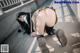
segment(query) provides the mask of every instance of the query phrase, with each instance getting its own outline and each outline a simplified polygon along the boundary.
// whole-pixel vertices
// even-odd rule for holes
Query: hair
[[[25,32],[29,34],[30,32],[30,13],[23,12],[19,12],[17,16],[17,17],[16,21],[17,20],[21,27],[21,28],[25,30]],[[23,15],[28,16],[26,18],[27,22],[28,20],[29,26],[24,22],[21,22],[18,18],[20,18],[20,16],[22,16]]]
[[[19,12],[17,18],[20,18],[20,16],[29,14],[25,12]]]

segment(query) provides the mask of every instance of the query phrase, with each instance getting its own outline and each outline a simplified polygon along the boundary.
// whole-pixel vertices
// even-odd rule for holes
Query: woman
[[[24,29],[24,33],[30,34],[30,13],[22,12],[20,12],[17,17],[17,20],[20,25],[22,29],[23,31]],[[20,31],[20,30],[19,29],[19,31]]]
[[[33,14],[32,18],[34,33],[33,31],[31,35],[35,37],[37,37],[38,42],[43,42],[43,40],[41,40],[43,36],[44,38],[45,34],[48,35],[54,35],[54,32],[55,34],[56,35],[58,39],[61,44],[61,46],[65,46],[67,44],[67,40],[65,36],[64,31],[60,29],[59,28],[55,33],[55,31],[53,28],[57,22],[58,18],[57,20],[57,15],[55,9],[54,9],[52,7],[48,7],[39,9]]]
[[[44,36],[45,33],[50,34],[53,30],[53,28],[57,21],[57,17],[54,9],[52,8],[43,8],[39,9],[33,14],[32,19],[33,24],[33,28],[35,32],[32,33],[32,36]],[[54,32],[53,31],[53,33],[54,33]]]

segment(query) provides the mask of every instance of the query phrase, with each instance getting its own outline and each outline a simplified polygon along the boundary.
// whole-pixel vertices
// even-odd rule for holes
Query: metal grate
[[[1,7],[3,11],[5,11],[9,9],[13,8],[17,6],[25,3],[26,2],[31,1],[29,0],[0,0],[0,9]]]
[[[16,4],[22,1],[20,0],[1,0],[0,3],[1,8],[3,8]]]

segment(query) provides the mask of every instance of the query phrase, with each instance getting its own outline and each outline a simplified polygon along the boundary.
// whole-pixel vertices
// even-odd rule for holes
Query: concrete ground
[[[57,26],[57,29],[63,29],[65,33],[65,35],[67,39],[67,45],[64,47],[60,47],[61,44],[59,42],[56,36],[55,35],[51,36],[45,37],[46,45],[48,49],[47,51],[46,47],[43,46],[41,49],[45,48],[43,52],[41,52],[40,48],[39,47],[38,45],[34,51],[31,52],[33,53],[35,51],[35,53],[46,53],[47,52],[48,53],[80,53],[79,49],[80,51],[80,34],[78,30],[75,30],[75,27],[76,25],[70,23],[66,23],[62,24],[58,23],[60,24],[57,24],[56,28]],[[48,51],[49,49],[49,52]],[[44,51],[45,51],[45,52],[44,52]]]
[[[38,43],[35,39],[34,41],[35,38],[34,38],[29,35],[21,33],[23,32],[19,33],[16,32],[3,43],[8,44],[9,44],[10,50],[9,49],[10,53],[29,53],[30,52],[31,53],[80,53],[79,49],[80,51],[80,37],[79,28],[77,29],[78,26],[76,24],[72,23],[57,23],[55,27],[55,29],[60,29],[64,30],[67,40],[67,45],[64,47],[59,46],[61,45],[55,35],[51,36],[48,36],[44,37],[47,47],[47,49],[44,45],[41,49],[44,49],[43,52],[41,52],[41,51],[39,47]],[[35,42],[34,44],[32,43]],[[42,44],[41,42],[40,44]]]

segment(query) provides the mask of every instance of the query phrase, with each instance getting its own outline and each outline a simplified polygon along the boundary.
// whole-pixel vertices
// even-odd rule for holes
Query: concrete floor
[[[18,33],[17,31],[5,41],[4,44],[9,44],[9,53],[26,53],[28,50],[33,40],[33,37],[28,36],[30,35],[24,34],[22,33],[24,32]]]
[[[34,42],[34,38],[29,35],[25,34],[22,33],[24,32],[18,33],[17,31],[3,43],[8,44],[9,44],[10,50],[9,49],[10,53],[28,53],[28,51],[32,45],[33,45],[32,50],[29,52],[33,53],[80,53],[79,49],[80,51],[80,34],[78,29],[80,28],[76,29],[77,25],[73,23],[57,23],[55,27],[55,29],[63,29],[67,38],[67,45],[65,47],[61,47],[59,42],[55,35],[51,36],[48,36],[44,37],[47,47],[47,49],[44,45],[41,49],[45,48],[44,49],[43,52],[41,52],[41,51],[37,42],[37,40],[34,45],[31,43]],[[42,44],[41,42],[40,44]],[[48,51],[49,49],[49,52]]]
[[[60,44],[58,40],[55,35],[48,37],[45,38],[47,47],[48,47],[49,52],[47,52],[48,53],[80,53],[79,49],[80,51],[80,35],[79,31],[75,31],[75,29],[76,28],[72,27],[76,25],[69,23],[60,24],[60,23],[55,26],[59,29],[63,29],[67,38],[67,45],[64,47],[60,47]],[[40,49],[38,45],[34,51],[31,52],[33,53],[35,51],[35,53],[42,53]],[[47,50],[46,47],[43,46],[43,48],[46,48],[44,50],[45,52],[42,52],[43,53],[47,53],[46,52]],[[59,26],[58,27],[58,25],[59,25]],[[68,26],[69,26],[69,27],[68,28]],[[75,52],[75,51],[76,51],[77,52]]]

